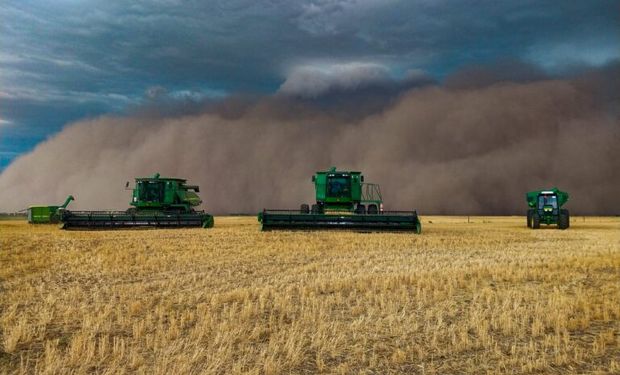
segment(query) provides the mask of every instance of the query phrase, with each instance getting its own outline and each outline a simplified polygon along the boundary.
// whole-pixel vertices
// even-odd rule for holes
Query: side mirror
[[[362,174],[361,178],[361,182],[364,182],[364,177]]]
[[[312,177],[312,182],[315,182],[316,179],[314,175]]]
[[[125,185],[125,190],[129,190],[129,181],[127,181]]]

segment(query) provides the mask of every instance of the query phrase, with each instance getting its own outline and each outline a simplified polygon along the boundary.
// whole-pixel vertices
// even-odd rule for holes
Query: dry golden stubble
[[[0,372],[5,373],[125,373],[406,373],[422,374],[467,373],[617,373],[620,368],[620,222],[619,218],[588,218],[576,221],[569,230],[544,229],[534,231],[526,228],[522,217],[471,217],[432,217],[423,217],[423,235],[399,233],[315,232],[260,232],[254,217],[221,217],[213,229],[90,231],[60,231],[54,226],[32,226],[22,222],[0,222],[0,329],[1,337]]]

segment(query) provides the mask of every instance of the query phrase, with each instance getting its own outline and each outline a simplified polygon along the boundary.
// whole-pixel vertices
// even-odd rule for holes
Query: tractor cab
[[[558,199],[557,195],[552,191],[544,191],[539,194],[538,199],[538,210],[545,214],[552,214],[557,215],[558,205]]]

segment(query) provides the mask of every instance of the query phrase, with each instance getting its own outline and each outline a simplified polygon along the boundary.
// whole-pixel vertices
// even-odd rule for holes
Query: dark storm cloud
[[[13,152],[22,149],[11,145],[21,144],[28,149],[72,120],[108,113],[122,113],[152,100],[147,94],[151,88],[162,87],[168,96],[193,101],[242,93],[262,94],[288,90],[292,86],[308,91],[308,82],[294,82],[302,69],[313,70],[342,65],[377,66],[378,93],[384,89],[383,81],[404,82],[408,71],[420,71],[437,81],[463,65],[477,65],[504,59],[522,60],[538,66],[544,74],[556,75],[573,66],[598,66],[620,55],[619,11],[616,1],[571,2],[561,1],[508,1],[494,2],[339,0],[287,1],[282,0],[152,1],[67,1],[19,0],[0,3],[0,118],[13,124],[0,127],[0,148]],[[340,90],[349,93],[356,76],[347,82],[328,76],[330,94]],[[366,76],[361,82],[362,89],[372,88]]]

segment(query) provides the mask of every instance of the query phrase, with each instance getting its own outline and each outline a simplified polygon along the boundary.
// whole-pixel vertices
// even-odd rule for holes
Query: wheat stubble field
[[[0,221],[0,373],[211,373],[215,374],[344,373],[474,374],[493,373],[620,373],[620,218],[575,218],[570,230],[527,230],[524,218],[474,217],[471,224],[463,217],[423,217],[423,234],[332,232],[260,232],[254,217],[217,217],[215,229],[88,231],[60,231],[54,226],[31,226],[21,221]]]

